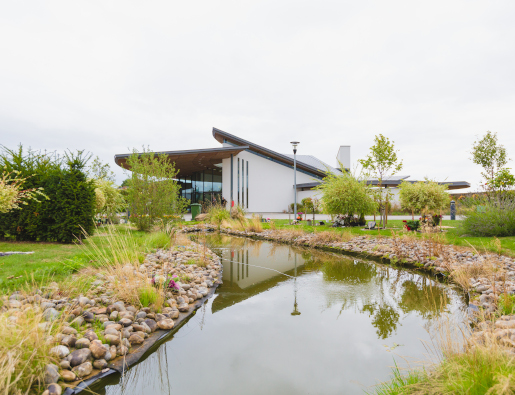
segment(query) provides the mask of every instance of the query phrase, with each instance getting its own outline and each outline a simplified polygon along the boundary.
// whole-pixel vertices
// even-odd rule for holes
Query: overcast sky
[[[51,150],[86,149],[112,165],[120,182],[126,177],[114,163],[113,156],[144,145],[154,150],[176,150],[219,146],[210,133],[213,126],[279,152],[290,153],[290,140],[300,140],[299,154],[311,154],[333,165],[339,145],[351,145],[352,163],[365,156],[376,134],[381,133],[393,140],[405,165],[402,174],[451,181],[468,181],[477,189],[480,169],[469,161],[469,150],[476,136],[493,130],[515,160],[515,1],[263,1],[88,1],[3,1],[0,5],[0,144],[12,148],[20,143],[29,148]]]

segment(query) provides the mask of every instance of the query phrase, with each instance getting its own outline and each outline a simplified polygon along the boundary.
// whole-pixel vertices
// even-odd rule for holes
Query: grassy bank
[[[442,241],[449,244],[465,247],[473,246],[477,250],[485,251],[499,252],[496,238],[488,237],[472,237],[463,234],[460,228],[460,221],[443,220],[441,225],[446,227],[443,236]],[[384,230],[364,231],[361,227],[351,228],[333,228],[327,225],[317,226],[308,226],[305,220],[299,225],[292,226],[288,224],[289,220],[274,220],[274,224],[277,229],[299,228],[306,232],[319,232],[323,231],[344,232],[349,232],[353,235],[359,236],[363,235],[376,236],[380,235],[387,237],[392,236],[392,230],[396,232],[402,231],[404,225],[402,220],[388,220],[388,229]],[[500,237],[501,253],[508,255],[515,256],[515,236],[510,237]],[[271,225],[267,223],[262,224],[263,229],[270,229]],[[424,237],[421,233],[417,237]]]
[[[38,284],[54,281],[60,283],[67,280],[70,275],[87,266],[94,266],[98,263],[86,253],[85,249],[93,244],[101,246],[106,252],[109,248],[108,238],[112,236],[107,233],[105,228],[98,228],[93,236],[85,240],[83,248],[76,244],[66,244],[39,242],[0,242],[0,252],[16,251],[27,252],[35,252],[31,254],[15,255],[0,257],[0,294],[19,289],[24,284],[34,282]],[[142,252],[155,248],[166,246],[170,239],[162,233],[147,233],[137,231],[124,225],[120,225],[115,228],[121,232],[128,232],[140,247]]]

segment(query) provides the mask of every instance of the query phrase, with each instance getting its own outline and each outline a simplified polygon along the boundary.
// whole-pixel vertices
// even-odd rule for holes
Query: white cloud
[[[363,157],[379,132],[394,140],[406,165],[403,173],[418,179],[427,176],[441,180],[466,180],[477,186],[480,170],[467,159],[474,137],[492,129],[515,158],[514,105],[515,26],[511,23],[515,14],[514,2],[453,1],[413,2],[270,1],[250,2],[87,2],[6,2],[0,5],[0,142],[10,148],[18,144],[49,150],[86,149],[112,164],[114,155],[145,144],[158,151],[218,146],[211,134],[212,125],[280,152],[288,152],[292,138],[302,141],[298,152],[312,154],[332,164],[339,144],[352,144],[352,160]]]

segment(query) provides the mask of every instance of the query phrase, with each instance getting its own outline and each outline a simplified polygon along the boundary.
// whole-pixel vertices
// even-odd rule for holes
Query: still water
[[[194,316],[140,363],[126,372],[124,377],[112,377],[93,390],[101,394],[228,394],[362,394],[377,383],[388,379],[394,360],[402,365],[405,357],[415,362],[428,358],[423,341],[429,341],[432,321],[446,314],[462,315],[467,304],[462,295],[455,290],[426,276],[369,261],[283,245],[240,238],[213,235],[207,238],[207,244],[224,259],[223,284]]]

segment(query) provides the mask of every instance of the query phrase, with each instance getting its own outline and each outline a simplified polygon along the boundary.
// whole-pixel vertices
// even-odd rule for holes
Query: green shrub
[[[138,293],[140,302],[142,306],[147,307],[151,306],[150,305],[155,303],[158,298],[158,292],[155,288],[151,287],[142,287],[144,288],[140,288]]]
[[[160,231],[158,232],[154,232],[149,234],[142,238],[142,242],[144,246],[148,249],[153,249],[160,248],[165,249],[170,248],[171,244],[171,240],[169,235],[164,232]]]
[[[464,217],[461,226],[464,233],[474,236],[494,237],[515,236],[515,201],[510,195],[498,196],[493,196],[467,199],[463,201],[461,210]]]
[[[230,212],[220,205],[213,205],[208,209],[207,216],[207,221],[210,223],[217,225],[219,230],[223,221],[229,220],[231,217]]]
[[[19,209],[0,215],[0,238],[8,238],[23,241],[51,241],[69,243],[82,235],[82,227],[89,235],[93,230],[96,199],[94,183],[87,179],[84,169],[89,158],[84,156],[82,151],[78,151],[76,154],[69,152],[63,157],[39,154],[33,151],[24,152],[21,145],[17,151],[4,148],[0,154],[0,167],[9,172],[17,171],[20,176],[27,179],[23,187],[27,189],[41,188],[49,200],[31,201]]]

